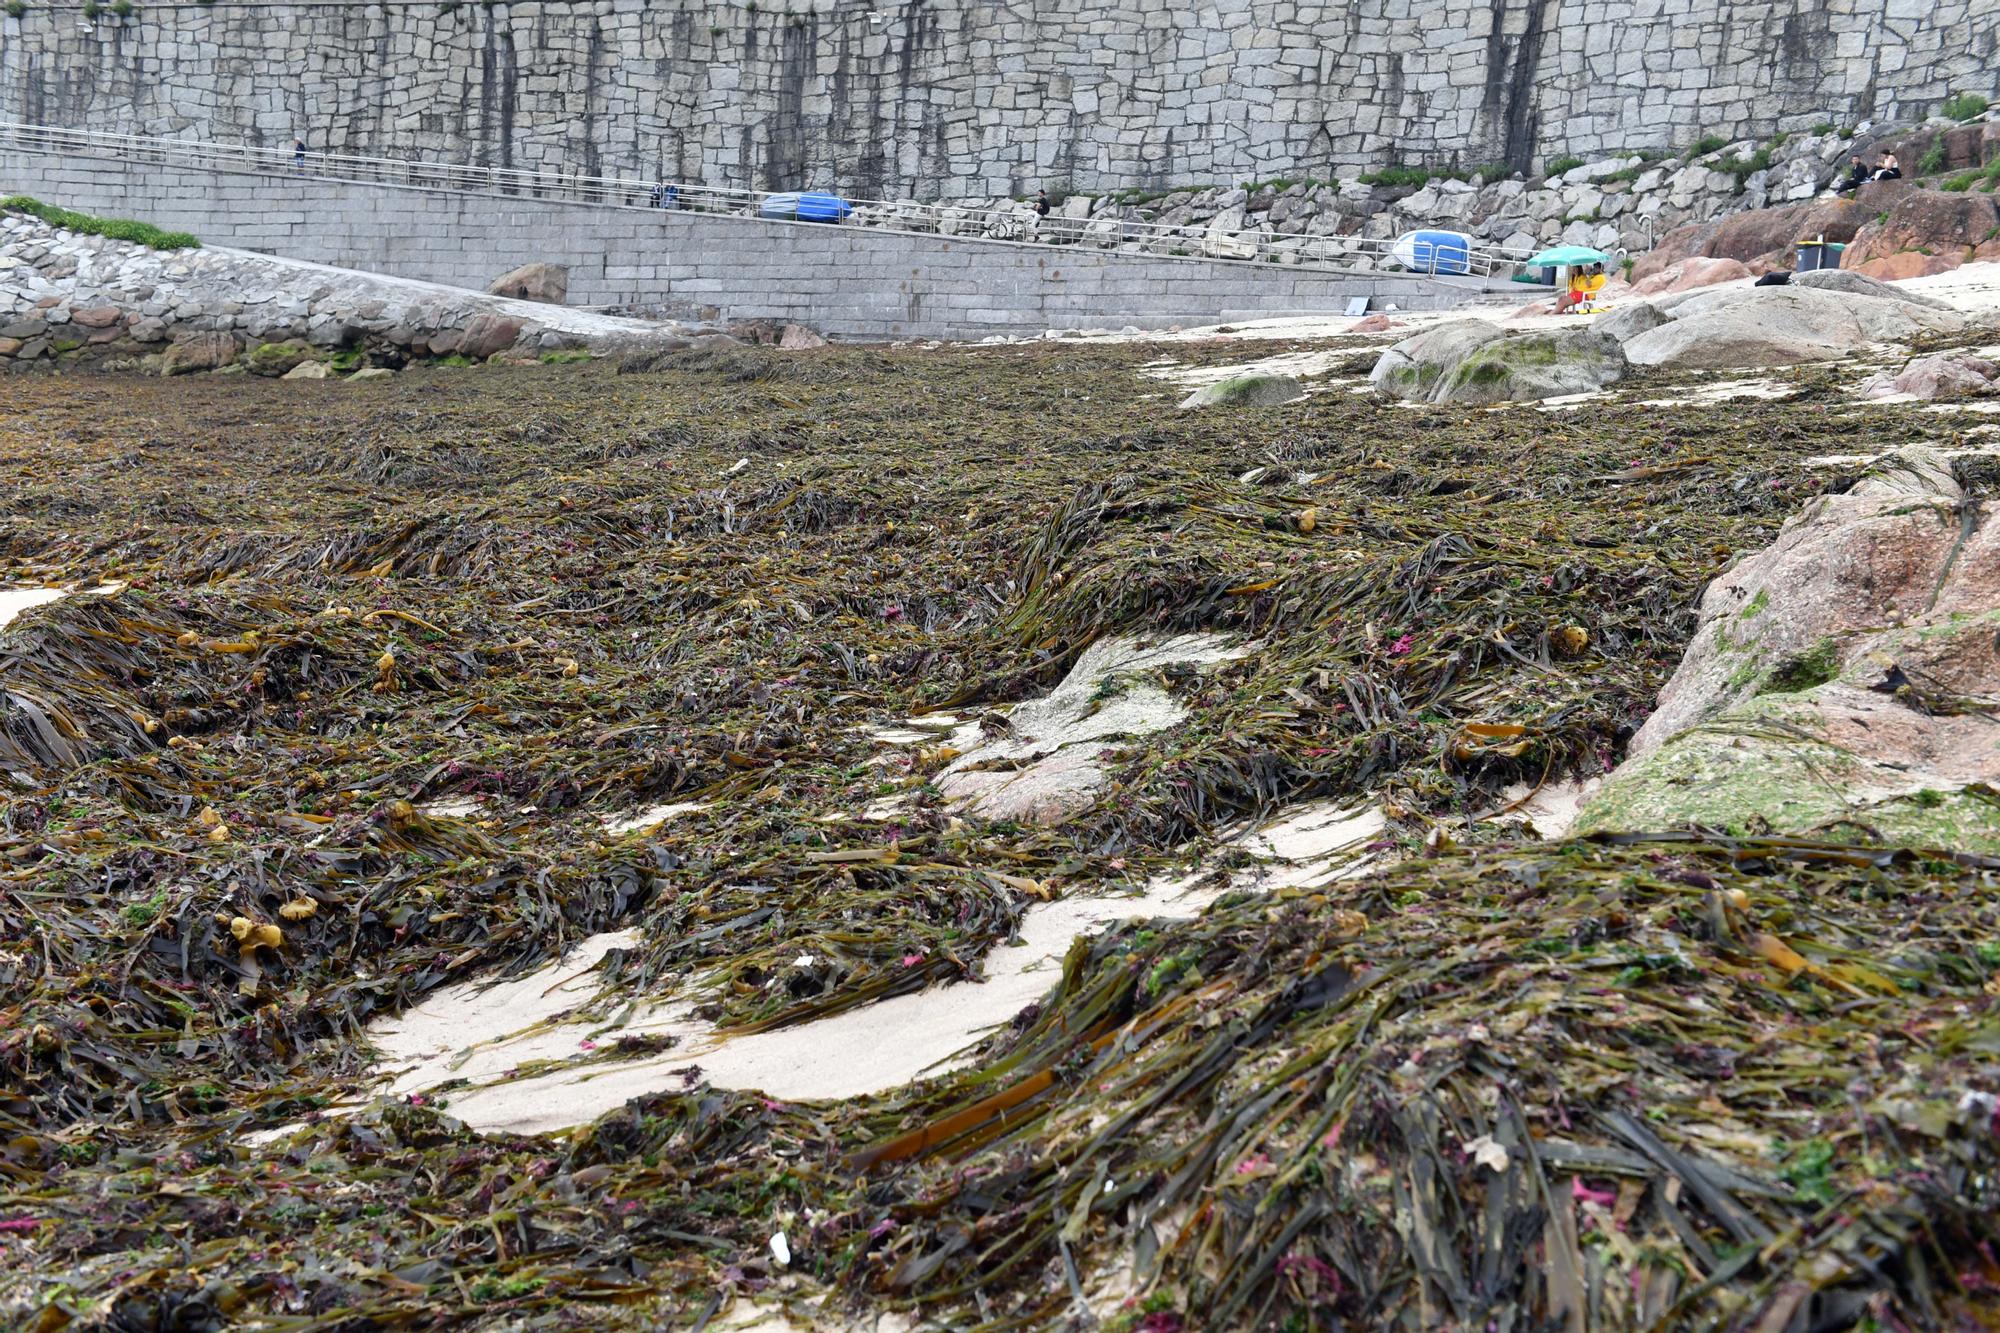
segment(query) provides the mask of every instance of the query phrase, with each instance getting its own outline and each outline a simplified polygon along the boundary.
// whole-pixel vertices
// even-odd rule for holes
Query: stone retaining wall
[[[1330,177],[1338,165],[1506,163],[1525,170],[1555,155],[1683,147],[1708,134],[1735,140],[1871,119],[1921,120],[1955,91],[2000,98],[2000,7],[1989,0],[1014,0],[763,0],[554,0],[526,3],[144,3],[123,19],[104,9],[87,25],[77,4],[30,0],[20,17],[0,18],[0,117],[46,124],[290,146],[294,132],[329,151],[783,189],[819,184],[858,197],[956,198],[1241,181],[1276,176]]]
[[[569,266],[569,304],[640,308],[681,318],[802,322],[831,335],[853,338],[974,337],[1062,328],[1158,328],[1303,313],[1339,313],[1355,295],[1408,310],[1454,304],[1469,295],[1468,287],[1434,280],[1206,260],[1081,251],[729,217],[447,193],[271,174],[183,169],[156,164],[0,150],[0,194],[22,193],[83,212],[138,218],[218,244],[479,290],[523,262],[546,261]]]

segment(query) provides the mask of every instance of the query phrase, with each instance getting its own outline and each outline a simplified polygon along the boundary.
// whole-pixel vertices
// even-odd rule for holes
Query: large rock
[[[1823,269],[1794,274],[1791,280],[1792,286],[1900,301],[1952,313],[1956,308],[1946,301],[1843,268],[1839,269]]]
[[[1680,289],[1729,278],[1705,275],[1749,276],[1764,270],[1792,267],[1797,241],[1822,238],[1830,242],[1847,243],[1884,205],[1841,196],[1736,212],[1710,222],[1684,224],[1662,235],[1650,251],[1636,260],[1630,276],[1640,294]],[[1689,261],[1728,261],[1743,266],[1740,274],[1732,267],[1703,267]],[[1653,281],[1670,270],[1677,276],[1667,282]]]
[[[487,290],[488,294],[559,305],[566,301],[569,278],[568,267],[546,262],[533,262],[514,269],[494,281]]]
[[[1976,702],[2000,697],[2000,519],[1968,506],[1942,455],[1912,447],[1892,456],[1845,494],[1820,498],[1788,522],[1773,545],[1742,561],[1708,587],[1692,644],[1622,764],[1580,813],[1577,831],[1659,829],[1694,823],[1740,833],[1873,832],[1896,844],[1992,852],[2000,849],[2000,810],[1980,794],[2000,779],[2000,731]]]
[[[1911,302],[1789,286],[1698,291],[1662,307],[1669,321],[1626,341],[1622,350],[1633,365],[1690,369],[1734,369],[1789,365],[1836,358],[1876,343],[1905,338],[1924,331],[1955,332],[1965,326],[1962,316]]]
[[[462,329],[456,343],[456,352],[471,359],[482,359],[513,346],[520,336],[524,327],[524,320],[489,312],[473,316]],[[432,339],[432,347],[438,347],[437,339]]]
[[[1632,284],[1632,295],[1643,296],[1684,291],[1753,277],[1751,269],[1739,260],[1726,258],[1691,257],[1654,271]]]
[[[1529,401],[1594,391],[1623,379],[1629,367],[1617,340],[1591,327],[1570,329],[1541,331],[1481,343],[1438,381],[1430,396],[1431,401],[1476,404],[1510,401]]]
[[[1876,278],[1894,278],[1947,271],[1973,259],[2000,259],[2000,205],[1986,193],[1912,190],[1891,208],[1885,218],[1862,227],[1844,253],[1842,267]]]
[[[183,334],[160,355],[159,370],[162,375],[169,376],[215,370],[235,362],[238,346],[234,335],[228,332],[212,331]]]
[[[247,363],[250,373],[274,378],[284,376],[302,363],[314,358],[314,350],[303,341],[295,340],[261,343],[250,352]]]
[[[1371,384],[1380,392],[1404,399],[1430,400],[1436,387],[1450,369],[1461,363],[1475,348],[1505,335],[1496,324],[1476,318],[1447,322],[1390,346],[1377,362],[1370,375]]]
[[[1996,377],[2000,370],[1993,362],[1965,354],[1939,353],[1914,359],[1900,371],[1880,373],[1865,381],[1858,390],[1861,397],[1873,399],[1905,396],[1922,400],[1943,400],[1982,396],[1994,390]]]
[[[1797,241],[1823,237],[1830,242],[1847,243],[1874,214],[1852,198],[1836,198],[1740,212],[1721,219],[1700,250],[1705,257],[1733,259],[1747,264],[1761,260],[1774,261],[1789,269],[1794,246]]]
[[[1216,406],[1265,407],[1280,405],[1304,397],[1304,389],[1298,380],[1289,376],[1261,374],[1235,376],[1204,387],[1189,395],[1180,405],[1184,409]]]
[[[1595,332],[1623,344],[1636,336],[1667,323],[1668,315],[1657,303],[1641,300],[1625,301],[1593,318],[1590,328]]]
[[[1628,276],[1635,286],[1659,272],[1686,259],[1703,255],[1703,246],[1716,229],[1714,223],[1687,223],[1663,233],[1647,253],[1638,257]]]

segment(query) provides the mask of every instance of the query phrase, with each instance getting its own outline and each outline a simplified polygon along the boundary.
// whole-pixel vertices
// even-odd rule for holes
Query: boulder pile
[[[1851,157],[1894,148],[1910,170],[1937,150],[1945,169],[2000,160],[2000,112],[1967,125],[1942,120],[1894,133],[1824,130],[1761,142],[1741,141],[1677,157],[1634,155],[1604,157],[1537,174],[1489,169],[1470,174],[1352,170],[1329,180],[1251,182],[1243,185],[1069,197],[1045,220],[1022,201],[962,199],[940,204],[901,203],[857,209],[850,223],[1002,239],[1060,239],[1105,249],[1250,258],[1266,243],[1281,262],[1331,262],[1362,268],[1389,266],[1378,246],[1357,246],[1421,228],[1445,228],[1521,250],[1561,243],[1660,255],[1638,278],[1689,257],[1729,258],[1758,270],[1790,266],[1790,244],[1807,235],[1845,243],[1893,199],[1888,186],[1870,186],[1856,199],[1818,200]],[[1167,229],[1142,240],[1129,239],[1126,222]]]
[[[229,369],[281,377],[308,360],[340,360],[343,369],[396,367],[413,358],[524,359],[575,349],[603,351],[645,345],[689,332],[681,326],[618,318],[226,249],[155,251],[138,244],[73,233],[24,214],[0,214],[0,371],[77,365],[142,369],[165,375]]]

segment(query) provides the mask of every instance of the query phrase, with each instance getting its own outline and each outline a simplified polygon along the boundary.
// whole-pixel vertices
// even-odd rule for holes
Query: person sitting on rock
[[[1899,179],[1902,175],[1898,160],[1893,152],[1884,149],[1880,156],[1877,169],[1869,178],[1874,181]]]
[[[1836,193],[1848,193],[1854,191],[1869,178],[1869,174],[1864,166],[1860,157],[1856,155],[1851,157],[1849,170],[1845,179],[1838,182],[1835,187]]]

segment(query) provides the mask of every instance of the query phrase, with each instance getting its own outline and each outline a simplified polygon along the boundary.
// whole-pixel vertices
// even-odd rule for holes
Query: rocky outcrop
[[[1988,193],[1912,190],[1887,211],[1887,216],[1860,229],[1844,254],[1842,267],[1870,277],[1894,280],[1948,271],[1969,261],[2000,259],[2000,206]]]
[[[1370,380],[1379,391],[1395,397],[1426,402],[1475,404],[1536,400],[1598,390],[1623,378],[1629,369],[1617,339],[1589,327],[1502,336],[1498,327],[1483,321],[1463,321],[1441,327],[1391,347],[1377,363]]]
[[[1281,375],[1248,374],[1235,376],[1196,390],[1179,405],[1184,409],[1218,406],[1265,407],[1281,405],[1303,397],[1305,391],[1297,378]]]
[[[1738,260],[1761,272],[1771,267],[1792,268],[1795,244],[1803,240],[1818,239],[1845,244],[1874,216],[1865,205],[1852,198],[1830,198],[1778,207],[1748,210],[1724,217],[1710,232],[1700,253],[1706,257]]]
[[[1935,310],[1956,313],[1956,308],[1947,302],[1903,286],[1898,286],[1845,269],[1822,269],[1793,275],[1789,284],[1795,287],[1844,293],[1850,295],[1894,300]]]
[[[568,347],[621,349],[647,346],[688,333],[688,326],[617,318],[221,248],[163,252],[126,242],[65,232],[25,214],[0,214],[0,371],[57,366],[131,366],[173,374],[221,368],[239,360],[249,372],[276,377],[343,348],[363,351],[371,361],[394,367],[412,356],[456,354],[474,358],[539,354]]]
[[[550,304],[562,305],[566,299],[569,283],[569,272],[566,266],[545,262],[534,262],[517,267],[495,280],[487,289],[488,294]]]
[[[1751,268],[1738,260],[1727,258],[1690,257],[1657,269],[1632,282],[1631,291],[1634,296],[1647,296],[1691,290],[1754,277]]]
[[[1845,494],[1821,497],[1786,524],[1777,541],[1709,585],[1692,645],[1621,765],[1581,812],[1578,829],[1655,829],[1693,823],[1745,832],[1864,831],[1904,844],[2000,852],[2000,806],[1988,793],[2000,777],[2000,730],[1991,719],[2000,697],[2000,522],[1962,491],[1943,456],[1912,447],[1886,459]]]
[[[1867,203],[1852,197],[1835,197],[1742,211],[1705,223],[1688,224],[1665,235],[1655,247],[1637,259],[1630,274],[1635,290],[1642,294],[1681,290],[1795,266],[1797,242],[1818,239],[1846,245],[1876,213]]]
[[[1867,399],[1910,398],[1922,400],[1946,400],[1982,396],[1995,391],[2000,369],[1994,362],[1966,354],[1940,353],[1914,359],[1899,371],[1879,373],[1863,383],[1858,390],[1860,396]]]
[[[1371,371],[1370,382],[1378,392],[1397,398],[1430,401],[1446,375],[1480,347],[1505,335],[1501,329],[1489,320],[1465,319],[1443,323],[1394,345],[1384,352]]]
[[[1904,339],[1924,331],[1949,332],[1963,328],[1964,318],[1953,312],[1903,300],[1789,285],[1708,290],[1681,294],[1658,304],[1666,321],[1625,341],[1622,351],[1633,365],[1679,369],[1732,369],[1790,365],[1836,358],[1880,342]]]

